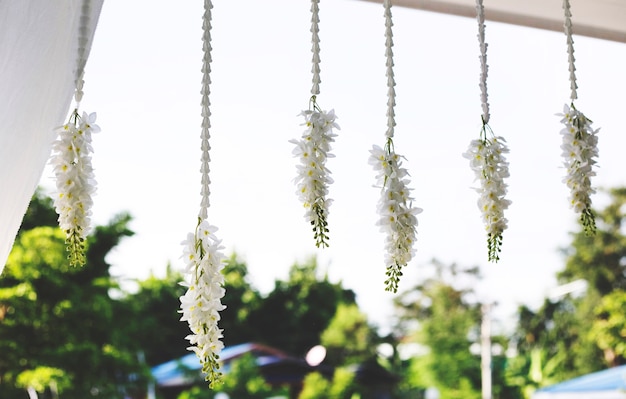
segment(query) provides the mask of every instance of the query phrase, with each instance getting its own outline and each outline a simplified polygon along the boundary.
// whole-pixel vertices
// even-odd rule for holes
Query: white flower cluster
[[[397,292],[399,280],[402,275],[401,268],[407,265],[415,254],[414,245],[417,239],[417,229],[418,221],[416,216],[423,210],[412,206],[413,199],[410,195],[408,172],[402,165],[402,157],[393,151],[391,139],[389,138],[385,149],[375,145],[370,152],[369,163],[376,170],[377,187],[381,188],[381,195],[378,205],[378,211],[380,218],[377,224],[386,235],[386,246],[385,263],[387,267],[385,285],[385,291]]]
[[[220,312],[226,307],[220,302],[225,293],[224,285],[224,278],[221,272],[225,256],[222,251],[223,247],[215,235],[217,228],[204,221],[198,224],[195,234],[189,233],[187,239],[182,242],[184,249],[183,256],[186,262],[184,285],[188,287],[186,293],[180,298],[181,306],[180,313],[182,313],[181,321],[187,321],[192,333],[186,337],[190,342],[189,350],[195,352],[202,365],[202,372],[206,374],[206,378],[211,387],[221,380],[221,375],[219,361],[219,353],[223,349],[222,336],[222,330],[217,326],[220,319]]]
[[[339,129],[334,111],[324,112],[316,108],[312,111],[308,110],[301,113],[305,118],[306,129],[299,140],[289,140],[296,146],[292,152],[294,156],[300,158],[300,163],[297,167],[297,176],[294,180],[297,187],[297,194],[306,209],[305,217],[312,225],[317,247],[328,247],[328,226],[327,217],[332,200],[327,198],[328,188],[333,181],[330,175],[330,171],[326,166],[326,160],[334,156],[331,152],[331,144],[336,136],[333,132],[333,128]]]
[[[488,260],[498,262],[501,249],[503,231],[507,228],[507,220],[504,216],[504,211],[512,202],[504,198],[507,192],[507,186],[504,179],[509,177],[508,163],[503,155],[509,152],[504,139],[499,137],[486,138],[486,126],[482,128],[484,136],[471,142],[467,151],[462,155],[470,161],[470,165],[480,183],[480,187],[475,189],[480,195],[478,202],[478,206],[482,213],[484,223],[488,238]]]
[[[96,113],[83,113],[81,118],[75,109],[68,123],[56,129],[58,137],[53,144],[50,162],[54,169],[56,180],[57,194],[54,201],[60,228],[66,233],[66,243],[71,266],[81,266],[85,264],[85,239],[90,230],[92,199],[96,186],[91,160],[92,146],[92,133],[100,132],[100,127],[95,124],[96,118]]]
[[[563,117],[561,121],[565,126],[560,132],[563,138],[561,147],[564,165],[567,170],[567,174],[563,180],[570,190],[570,205],[576,212],[581,214],[580,220],[586,234],[594,234],[596,229],[594,216],[591,209],[591,195],[596,192],[591,185],[591,177],[596,175],[593,169],[598,155],[597,143],[598,143],[597,133],[599,129],[594,130],[591,126],[592,122],[572,105],[571,109],[566,103],[562,114],[556,114]]]

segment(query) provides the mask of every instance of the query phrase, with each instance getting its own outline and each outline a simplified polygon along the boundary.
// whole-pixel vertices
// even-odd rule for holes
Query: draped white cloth
[[[84,56],[88,56],[103,0],[74,0],[52,1],[22,0],[0,0],[0,125],[0,274],[3,269],[25,212],[38,183],[51,151],[51,145],[55,137],[53,129],[66,122],[75,86],[81,13],[84,2],[88,7],[89,23],[85,35],[88,39]]]

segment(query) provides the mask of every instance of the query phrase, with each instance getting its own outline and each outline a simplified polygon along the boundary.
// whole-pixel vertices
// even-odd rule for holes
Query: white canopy
[[[68,0],[63,2],[45,1],[0,1],[0,92],[4,102],[0,114],[0,186],[2,190],[0,197],[0,274],[4,266],[25,212],[50,154],[54,128],[63,124],[68,113],[75,85],[77,66],[79,27],[82,7],[84,2],[88,8],[90,21],[85,56],[88,56],[103,0]]]

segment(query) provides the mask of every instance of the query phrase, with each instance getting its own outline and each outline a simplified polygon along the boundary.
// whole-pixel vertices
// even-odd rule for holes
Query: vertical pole
[[[491,308],[491,304],[483,304],[481,308],[482,313],[481,334],[481,369],[482,391],[482,399],[492,399],[492,385],[491,354],[491,318],[490,314]]]

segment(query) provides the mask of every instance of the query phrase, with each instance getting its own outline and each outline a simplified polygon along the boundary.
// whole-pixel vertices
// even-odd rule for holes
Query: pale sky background
[[[358,303],[376,325],[388,325],[393,295],[384,291],[384,237],[376,225],[379,190],[373,187],[376,175],[367,162],[370,146],[384,144],[386,101],[383,5],[353,0],[322,1],[320,6],[321,70],[322,83],[318,103],[325,109],[335,108],[341,128],[328,163],[336,183],[330,187],[330,249],[317,250],[293,183],[297,166],[289,139],[301,137],[300,112],[308,107],[311,83],[310,2],[306,0],[214,0],[213,19],[211,194],[210,223],[217,225],[228,255],[234,251],[248,264],[251,283],[265,294],[272,290],[275,279],[286,279],[290,266],[316,255],[322,272],[356,292]],[[559,249],[570,243],[569,233],[578,229],[577,216],[568,206],[568,192],[562,181],[559,113],[569,97],[565,34],[486,22],[492,130],[507,139],[510,148],[509,211],[500,263],[487,263],[486,240],[476,200],[472,170],[462,155],[471,140],[478,137],[480,126],[479,64],[476,20],[393,7],[397,104],[396,151],[406,157],[416,205],[424,209],[419,217],[417,255],[406,268],[400,291],[424,279],[430,259],[467,266],[480,265],[485,279],[476,287],[482,300],[499,302],[495,315],[506,322],[521,302],[536,307],[556,284],[555,273],[565,265]],[[86,72],[82,111],[97,112],[101,133],[94,137],[94,164],[98,186],[94,210],[94,223],[104,224],[117,212],[130,211],[136,236],[126,239],[109,257],[114,274],[127,278],[145,278],[151,271],[162,276],[168,262],[180,268],[181,241],[195,228],[200,200],[200,133],[201,1],[107,0],[104,4]],[[623,96],[626,91],[626,45],[575,36],[579,97],[575,105],[599,126],[599,166],[596,187],[625,185],[624,164]],[[52,187],[51,171],[46,169],[41,185]],[[593,199],[598,206],[604,200],[597,194]]]

